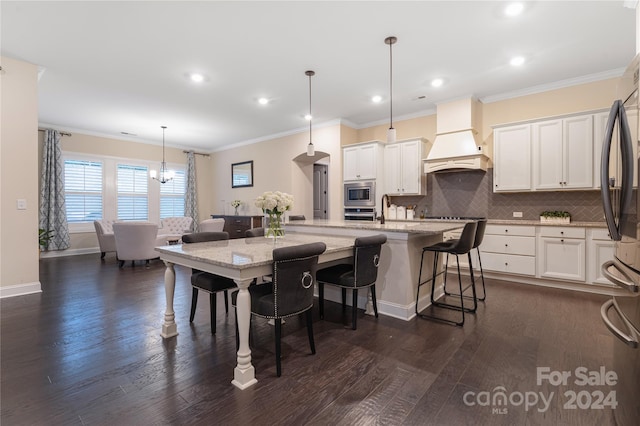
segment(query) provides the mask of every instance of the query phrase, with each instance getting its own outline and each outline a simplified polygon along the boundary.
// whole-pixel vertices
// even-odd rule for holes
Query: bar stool
[[[415,310],[417,316],[427,319],[431,319],[459,326],[463,326],[465,319],[465,312],[472,313],[476,311],[477,307],[477,303],[475,285],[471,260],[470,252],[474,244],[477,227],[477,222],[468,222],[464,227],[459,239],[441,242],[423,248],[417,291]],[[460,295],[459,293],[460,305],[456,305],[442,302],[435,301],[435,285],[437,276],[445,272],[445,271],[438,272],[439,256],[440,253],[454,254],[456,257]],[[432,282],[431,289],[430,300],[432,306],[461,312],[461,321],[456,321],[433,315],[422,314],[418,311],[418,307],[420,287],[428,282]],[[468,256],[470,268],[471,285],[473,296],[473,308],[468,308],[464,306],[464,301],[461,274],[460,273],[459,255],[466,255]],[[433,252],[434,256],[432,277],[422,282],[422,273],[424,257],[427,252]]]
[[[477,297],[477,300],[482,301],[486,301],[486,293],[485,284],[482,265],[480,252],[479,247],[483,240],[486,227],[487,223],[487,219],[482,219],[477,221],[477,228],[474,243],[472,249],[476,249],[477,253],[480,271],[481,275],[482,287],[482,297]],[[460,296],[455,293],[451,293],[447,292],[446,287],[446,279],[447,275],[448,259],[449,255],[447,252],[447,256],[445,264],[444,287],[443,285],[444,293],[447,295]],[[466,298],[470,298],[470,296],[463,296]],[[464,290],[466,291],[468,288],[467,286]]]

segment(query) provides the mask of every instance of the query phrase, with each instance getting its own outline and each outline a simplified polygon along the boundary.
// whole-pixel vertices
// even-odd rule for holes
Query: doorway
[[[324,164],[313,164],[313,219],[328,219],[327,209],[328,211],[328,166]]]

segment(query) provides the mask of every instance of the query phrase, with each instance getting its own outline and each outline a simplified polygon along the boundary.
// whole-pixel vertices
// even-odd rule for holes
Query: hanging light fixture
[[[307,156],[314,156],[315,154],[314,146],[312,142],[312,115],[311,108],[312,104],[311,99],[311,77],[315,75],[315,71],[309,70],[304,73],[309,77],[309,116],[308,114],[309,120],[309,143],[307,147]]]
[[[394,36],[390,36],[385,39],[385,44],[389,45],[390,59],[389,65],[390,73],[389,72],[390,80],[390,126],[387,133],[387,142],[392,143],[396,141],[396,131],[393,125],[393,72],[392,49],[392,45],[397,42],[397,38]]]
[[[173,171],[167,170],[165,159],[165,132],[166,126],[161,126],[163,134],[162,143],[163,143],[162,148],[162,159],[160,171],[160,175],[158,178],[155,170],[151,170],[150,173],[151,178],[157,180],[163,184],[168,182],[173,179]]]

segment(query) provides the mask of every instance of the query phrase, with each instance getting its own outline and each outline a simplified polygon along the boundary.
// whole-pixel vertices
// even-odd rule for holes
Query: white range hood
[[[488,158],[483,152],[482,145],[477,139],[478,132],[474,129],[482,106],[476,99],[469,98],[437,105],[437,133],[432,147],[424,163],[424,173],[443,171],[472,170],[487,170]]]

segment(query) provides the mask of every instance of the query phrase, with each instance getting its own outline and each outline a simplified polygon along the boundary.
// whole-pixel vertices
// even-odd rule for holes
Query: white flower
[[[279,191],[273,192],[268,191],[257,197],[255,201],[255,206],[261,209],[267,214],[282,213],[292,209],[293,205],[293,196]]]

